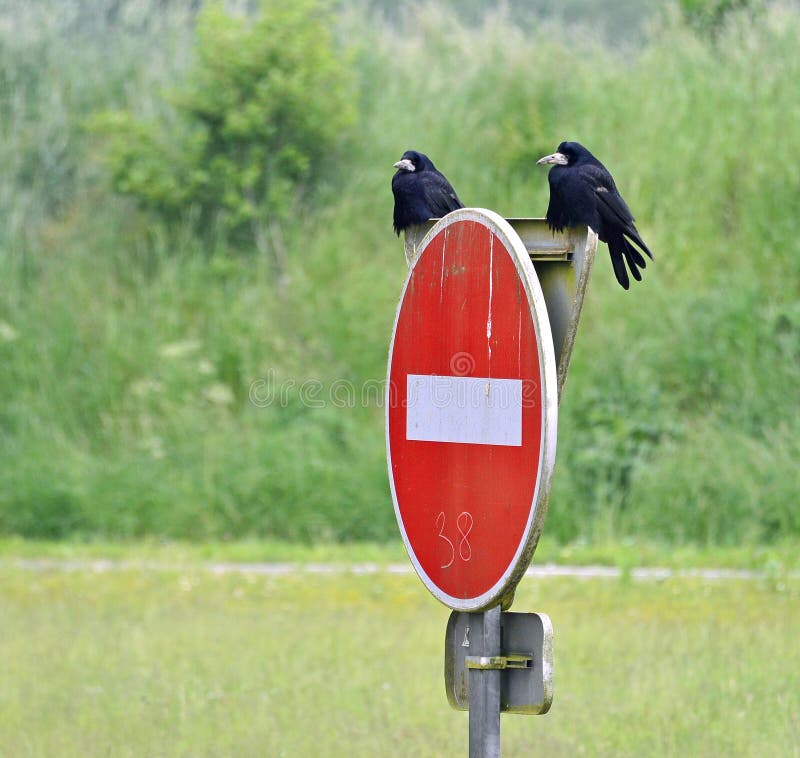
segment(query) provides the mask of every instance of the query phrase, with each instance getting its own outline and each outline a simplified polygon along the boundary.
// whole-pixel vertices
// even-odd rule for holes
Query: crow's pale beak
[[[568,158],[563,153],[557,152],[550,155],[543,157],[537,161],[537,165],[553,164],[562,165],[566,165],[568,162]]]
[[[410,172],[415,172],[415,167],[411,160],[407,159],[403,159],[392,165],[397,169]]]

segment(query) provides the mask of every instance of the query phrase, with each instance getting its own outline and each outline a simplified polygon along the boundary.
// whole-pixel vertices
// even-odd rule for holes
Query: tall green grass
[[[389,539],[395,534],[383,452],[383,415],[373,388],[382,380],[394,311],[405,272],[401,243],[391,234],[391,165],[408,147],[425,150],[452,181],[464,202],[512,216],[543,215],[547,202],[546,172],[534,162],[564,139],[582,140],[611,168],[656,258],[642,284],[622,293],[601,245],[561,410],[557,465],[547,531],[560,540],[613,538],[626,535],[715,544],[772,540],[800,532],[794,498],[799,489],[800,247],[794,226],[800,201],[799,10],[772,4],[759,14],[731,14],[713,38],[687,28],[674,8],[650,17],[646,39],[609,43],[586,27],[494,10],[464,23],[446,5],[424,4],[387,18],[350,4],[336,18],[358,78],[357,124],[340,167],[280,230],[287,258],[287,280],[278,284],[268,261],[192,237],[190,228],[165,228],[110,191],[98,140],[87,127],[92,113],[123,106],[145,116],[167,110],[163,95],[191,64],[192,15],[188,3],[85,4],[38,0],[12,30],[2,27],[3,178],[0,183],[0,531],[37,537],[158,535],[196,538]]]

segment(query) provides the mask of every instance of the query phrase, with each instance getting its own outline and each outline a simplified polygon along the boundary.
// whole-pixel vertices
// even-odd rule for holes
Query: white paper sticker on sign
[[[406,434],[407,440],[509,446],[522,446],[522,380],[469,377],[407,374],[407,419]]]

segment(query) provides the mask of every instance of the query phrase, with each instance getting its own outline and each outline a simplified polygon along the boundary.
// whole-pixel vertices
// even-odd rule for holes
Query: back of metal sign
[[[553,696],[553,627],[547,614],[503,612],[501,618],[501,657],[509,658],[509,667],[501,669],[501,710],[505,712],[534,715],[546,713],[551,707]],[[482,636],[483,613],[452,612],[448,621],[445,644],[445,685],[450,706],[458,710],[469,710],[469,675],[468,658],[474,661],[485,653],[479,649]],[[514,662],[515,658],[528,658],[528,664],[521,668]]]

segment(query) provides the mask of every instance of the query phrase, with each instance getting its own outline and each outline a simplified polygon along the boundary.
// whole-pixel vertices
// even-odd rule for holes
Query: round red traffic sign
[[[544,521],[555,454],[557,415],[557,384],[553,343],[544,299],[532,263],[519,237],[500,215],[481,209],[462,209],[449,214],[430,230],[407,276],[397,313],[389,356],[386,411],[387,454],[392,495],[399,527],[412,563],[424,584],[441,602],[458,611],[478,611],[509,598],[530,561]]]

